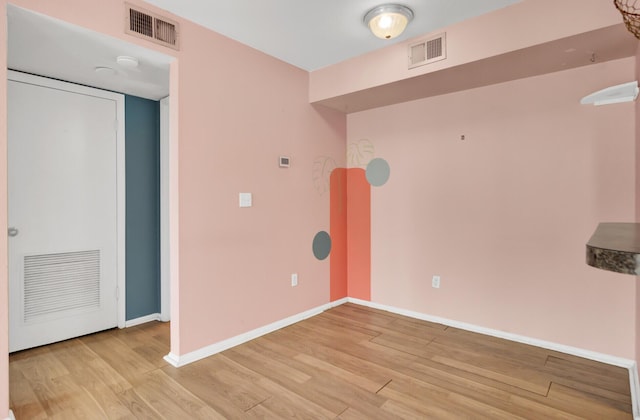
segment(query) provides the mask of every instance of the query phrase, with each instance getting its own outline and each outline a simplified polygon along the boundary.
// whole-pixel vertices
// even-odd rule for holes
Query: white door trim
[[[170,207],[169,203],[170,197],[170,132],[169,125],[170,117],[169,96],[160,100],[160,269],[161,307],[160,320],[166,322],[171,319],[170,304],[170,281],[171,277],[170,266],[170,217],[169,213]]]
[[[125,328],[126,320],[126,176],[125,129],[125,94],[113,93],[117,98],[117,126],[116,145],[117,209],[117,284],[116,297],[118,301],[118,328]]]
[[[8,70],[7,75],[9,80],[26,83],[108,99],[115,101],[117,119],[114,129],[116,133],[116,155],[117,217],[116,225],[117,229],[117,280],[116,298],[118,302],[117,308],[118,328],[124,328],[126,319],[126,234],[126,219],[125,145],[125,96],[121,94],[103,90],[19,72]]]

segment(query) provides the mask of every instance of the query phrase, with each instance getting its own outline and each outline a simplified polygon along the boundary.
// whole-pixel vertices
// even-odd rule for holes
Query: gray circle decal
[[[379,158],[375,158],[368,163],[366,170],[366,178],[370,185],[375,186],[381,186],[385,184],[388,180],[390,175],[390,169],[389,165],[385,159]]]
[[[319,231],[315,236],[313,240],[313,254],[318,260],[322,260],[326,259],[329,254],[331,250],[331,239],[329,234],[324,231]]]

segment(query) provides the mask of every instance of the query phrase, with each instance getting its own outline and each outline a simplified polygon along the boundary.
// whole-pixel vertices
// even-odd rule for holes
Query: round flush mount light
[[[385,4],[376,7],[367,12],[364,17],[364,22],[375,36],[382,39],[392,39],[402,34],[408,24],[413,18],[414,15],[412,10],[405,6],[397,4]]]
[[[109,67],[99,66],[94,68],[95,73],[100,75],[103,76],[112,76],[116,73],[114,69],[113,69]]]
[[[123,67],[134,68],[138,67],[139,63],[138,59],[134,57],[128,56],[118,56],[116,60],[117,64]]]

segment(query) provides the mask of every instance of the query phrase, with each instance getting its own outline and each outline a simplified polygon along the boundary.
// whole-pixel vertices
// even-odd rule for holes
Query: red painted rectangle
[[[335,301],[347,297],[347,185],[347,170],[343,168],[335,168],[331,174],[330,179],[330,232],[331,242],[330,265],[330,301]]]

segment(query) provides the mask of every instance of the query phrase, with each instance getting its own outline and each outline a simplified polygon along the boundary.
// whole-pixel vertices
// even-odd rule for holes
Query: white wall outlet
[[[239,207],[244,208],[248,207],[252,207],[252,193],[239,193]]]
[[[440,288],[440,284],[441,280],[439,275],[438,277],[437,275],[432,277],[432,287],[435,288]]]
[[[298,275],[299,274],[295,273],[291,275],[291,286],[294,287],[298,285]]]

